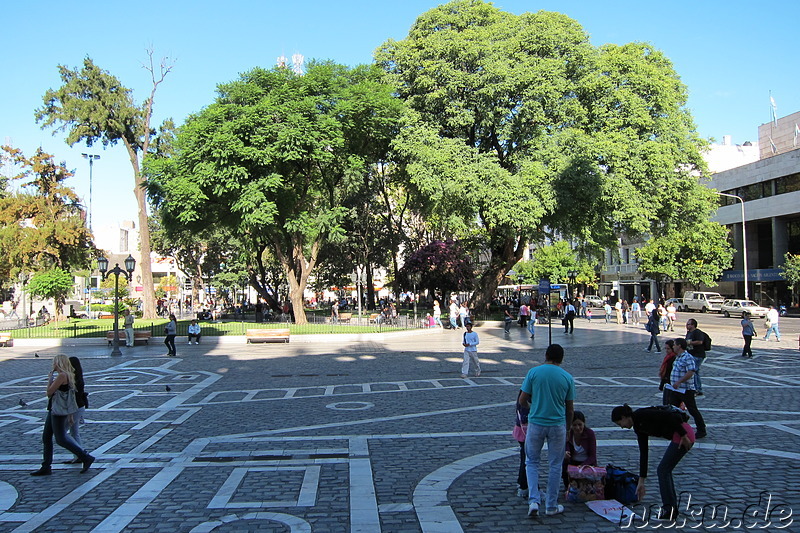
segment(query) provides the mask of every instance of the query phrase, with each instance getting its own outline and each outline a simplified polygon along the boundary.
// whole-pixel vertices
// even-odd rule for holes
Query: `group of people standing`
[[[585,415],[574,409],[576,394],[574,378],[561,367],[565,351],[559,344],[552,344],[546,350],[544,364],[535,367],[528,372],[518,393],[514,435],[520,443],[520,468],[518,476],[518,495],[528,499],[528,517],[557,515],[564,512],[564,506],[558,503],[560,480],[566,485],[568,480],[566,473],[568,465],[597,465],[596,439],[593,431],[587,427]],[[622,428],[633,429],[636,434],[639,448],[639,480],[635,491],[640,501],[645,496],[648,473],[649,437],[655,437],[670,441],[657,469],[662,506],[656,518],[663,520],[675,520],[678,514],[678,500],[673,477],[673,470],[692,447],[696,439],[705,436],[705,427],[701,417],[694,419],[698,425],[697,433],[688,423],[679,408],[664,406],[654,406],[635,410],[626,404],[613,408],[610,420]],[[687,351],[688,343],[684,338],[673,341],[681,355],[676,358],[670,378],[671,405],[678,401],[692,403],[692,382],[694,362]],[[540,476],[546,479],[544,502],[538,488]],[[542,464],[542,453],[545,442],[547,446],[546,464]]]

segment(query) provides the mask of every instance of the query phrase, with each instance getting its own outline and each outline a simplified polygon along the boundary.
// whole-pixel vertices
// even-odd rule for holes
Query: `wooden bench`
[[[340,313],[339,316],[339,322],[347,322],[349,323],[352,318],[353,314],[351,313]]]
[[[151,331],[138,331],[134,330],[134,344],[141,343],[148,344],[148,342],[151,337]],[[118,333],[118,339],[121,344],[124,344],[126,340],[125,335],[124,329],[120,329]],[[109,346],[111,345],[114,339],[114,334],[113,330],[107,332],[106,338]]]
[[[0,334],[0,346],[4,347],[8,347],[13,346],[13,339],[11,334],[5,333],[4,334]]]
[[[370,314],[368,321],[369,323],[373,323],[377,324],[378,323],[378,319],[381,315],[378,313],[372,313],[374,314]]]
[[[246,343],[261,342],[283,342],[288,343],[290,338],[290,329],[287,328],[283,329],[271,329],[246,329]]]
[[[98,319],[113,319],[114,317],[114,313],[104,312],[102,311],[98,313]]]

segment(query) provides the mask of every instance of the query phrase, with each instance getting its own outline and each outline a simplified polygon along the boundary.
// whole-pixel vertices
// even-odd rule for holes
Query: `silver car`
[[[760,306],[751,300],[735,299],[727,299],[722,303],[720,311],[725,317],[729,317],[732,315],[739,317],[744,317],[745,313],[749,313],[752,317],[764,318],[769,310],[770,309]]]

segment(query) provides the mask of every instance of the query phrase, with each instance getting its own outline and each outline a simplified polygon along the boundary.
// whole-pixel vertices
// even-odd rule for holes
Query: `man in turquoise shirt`
[[[566,440],[567,428],[571,425],[574,409],[575,388],[572,376],[560,367],[564,356],[564,348],[557,344],[551,344],[546,350],[545,363],[530,370],[521,387],[520,404],[530,403],[530,412],[525,444],[526,456],[526,470],[529,489],[529,507],[528,516],[533,517],[539,514],[540,496],[538,486],[541,452],[546,441],[548,445],[548,470],[545,514],[549,516],[564,512],[563,506],[557,503]]]

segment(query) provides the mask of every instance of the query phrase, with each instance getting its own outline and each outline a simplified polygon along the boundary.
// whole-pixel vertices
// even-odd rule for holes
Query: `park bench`
[[[373,323],[377,324],[378,323],[378,319],[381,315],[378,313],[372,313],[374,314],[370,314],[368,321],[369,323]]]
[[[134,344],[141,343],[148,344],[148,342],[151,337],[151,331],[134,331]],[[111,345],[114,339],[114,330],[107,332],[106,338],[109,345]],[[118,339],[120,343],[124,344],[126,340],[124,330],[119,330],[118,335]]]
[[[340,313],[339,316],[339,322],[345,322],[349,323],[352,318],[353,314],[351,313]]]
[[[113,319],[114,317],[114,313],[104,312],[99,312],[98,315],[98,319]]]
[[[5,347],[9,347],[13,345],[13,339],[11,334],[9,333],[3,333],[1,334],[0,335],[0,346]]]
[[[287,328],[283,329],[246,329],[246,343],[261,342],[283,342],[288,343],[290,336],[290,329]]]

